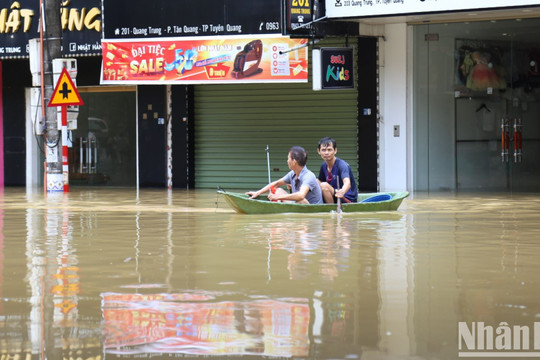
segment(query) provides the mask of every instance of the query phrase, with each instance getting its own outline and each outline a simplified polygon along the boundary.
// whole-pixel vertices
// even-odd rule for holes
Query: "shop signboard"
[[[222,36],[198,38],[155,39],[141,40],[134,39],[118,40],[103,40],[102,45],[103,66],[101,80],[101,84],[190,84],[213,83],[252,83],[275,82],[308,82],[308,68],[307,39],[292,39],[287,36]]]
[[[62,53],[68,57],[78,56],[101,55],[101,0],[72,0],[62,2],[60,16],[63,33]],[[0,59],[19,58],[29,57],[29,39],[39,38],[39,21],[40,17],[39,0],[22,0],[16,1],[0,0]]]
[[[540,0],[477,0],[473,1],[467,0],[326,0],[326,13],[329,18],[354,17],[375,16],[390,16],[394,15],[457,11],[468,10],[479,10],[499,8],[518,7],[540,5]]]
[[[354,61],[353,48],[348,47],[346,48],[322,48],[313,50],[313,90],[319,90],[354,89]]]
[[[103,0],[104,14],[103,39],[116,39],[189,37],[225,35],[270,34],[281,34],[281,0],[206,0],[197,2],[192,0]]]
[[[310,24],[313,20],[313,0],[285,0],[286,8],[287,29],[287,33],[304,34],[309,34],[312,25]]]

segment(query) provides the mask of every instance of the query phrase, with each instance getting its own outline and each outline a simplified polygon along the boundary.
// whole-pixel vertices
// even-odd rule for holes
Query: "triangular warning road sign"
[[[49,107],[60,106],[64,106],[83,105],[83,102],[66,68],[63,68],[62,71],[52,95],[51,99],[48,105]]]

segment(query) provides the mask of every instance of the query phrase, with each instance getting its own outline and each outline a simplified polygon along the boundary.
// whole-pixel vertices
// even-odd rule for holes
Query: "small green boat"
[[[337,204],[304,204],[273,202],[269,201],[266,196],[262,195],[255,199],[250,199],[248,195],[240,193],[230,192],[220,189],[217,192],[223,196],[228,204],[238,213],[247,214],[266,214],[289,213],[320,213],[337,211]],[[408,192],[385,192],[383,193],[372,193],[358,194],[358,203],[343,203],[341,206],[342,212],[346,213],[359,212],[396,211],[402,202],[409,194]]]

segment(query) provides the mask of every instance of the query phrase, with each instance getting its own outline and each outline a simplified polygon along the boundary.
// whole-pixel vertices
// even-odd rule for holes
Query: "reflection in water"
[[[481,322],[496,327],[503,321],[511,325],[531,325],[540,315],[537,297],[540,249],[538,245],[540,196],[483,196],[419,195],[406,199],[398,212],[365,214],[296,214],[252,216],[235,214],[216,198],[215,192],[108,189],[78,190],[55,196],[10,189],[0,195],[0,358],[12,359],[166,359],[171,357],[254,358],[272,357],[302,359],[457,359],[458,347],[457,322]]]
[[[131,294],[105,293],[103,297],[104,345],[105,354],[123,355],[132,354],[246,355],[279,356],[307,356],[309,348],[308,332],[309,320],[309,309],[305,299],[293,301],[265,300],[216,302],[219,295],[173,294],[153,294],[149,295]]]
[[[259,217],[245,216],[233,216],[225,223],[227,239],[236,239],[242,243],[246,241],[260,248],[265,245],[268,249],[268,277],[267,284],[280,287],[275,280],[284,278],[281,258],[285,260],[288,280],[301,291],[307,283],[311,292],[300,292],[301,295],[312,299],[311,355],[323,358],[359,358],[366,348],[376,348],[379,338],[377,315],[381,307],[377,290],[379,285],[377,255],[381,243],[380,230],[386,228],[394,228],[392,235],[401,234],[401,240],[405,237],[402,226],[395,226],[403,218],[401,213],[381,213],[379,214],[323,214],[305,215],[291,214]]]
[[[39,212],[34,209],[28,209],[26,215],[27,234],[26,239],[26,252],[28,268],[27,281],[30,288],[30,317],[31,329],[27,347],[22,344],[19,349],[27,349],[26,358],[30,353],[39,354],[41,359],[48,358],[63,358],[72,357],[76,354],[92,357],[100,353],[101,347],[100,334],[99,330],[94,328],[92,320],[90,327],[86,328],[85,319],[78,311],[81,289],[77,254],[73,244],[73,225],[70,217],[68,197],[61,194],[53,194],[46,198],[51,207],[43,212]]]

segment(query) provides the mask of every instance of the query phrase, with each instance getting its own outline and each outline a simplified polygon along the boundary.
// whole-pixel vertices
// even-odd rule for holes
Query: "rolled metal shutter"
[[[351,166],[358,180],[357,129],[357,120],[358,116],[357,101],[358,94],[356,90],[312,91],[310,67],[310,83],[296,84],[230,84],[201,85],[195,87],[195,188],[216,188],[220,186],[225,189],[256,190],[268,183],[267,159],[265,149],[268,144],[270,156],[271,176],[272,181],[281,177],[288,171],[287,156],[289,148],[296,145],[304,147],[308,152],[307,167],[317,175],[322,161],[317,152],[317,144],[321,137],[328,136],[336,138],[339,157],[347,161]],[[344,46],[344,41],[320,42],[317,46]],[[355,60],[358,51],[355,47]]]

